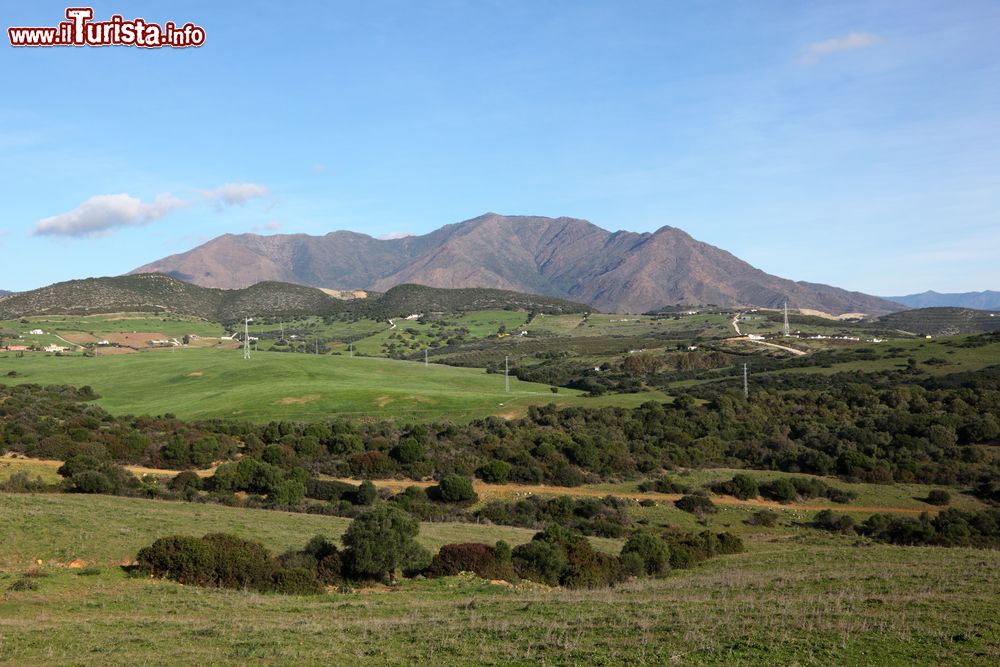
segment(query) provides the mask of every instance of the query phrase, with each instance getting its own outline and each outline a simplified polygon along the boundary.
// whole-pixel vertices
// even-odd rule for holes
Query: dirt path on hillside
[[[533,495],[543,495],[602,498],[610,495],[635,500],[651,500],[665,502],[672,502],[681,498],[683,494],[667,494],[652,492],[613,492],[601,490],[575,487],[555,487],[543,485],[491,484],[475,481],[473,485],[480,498],[487,500],[515,497],[525,497]],[[925,511],[932,514],[940,510],[933,508],[921,509],[871,506],[839,505],[832,503],[826,505],[796,504],[785,504],[760,498],[744,501],[728,496],[719,496],[712,494],[711,498],[715,504],[725,506],[763,508],[783,510],[793,510],[816,511],[827,509],[855,512],[919,514]],[[389,480],[372,480],[377,488],[384,488],[397,492],[412,486],[427,488],[437,483],[433,481]],[[329,479],[357,485],[363,481],[358,479],[325,477]]]
[[[50,468],[57,469],[63,465],[63,461],[58,460],[38,459],[21,456],[11,453],[7,453],[0,456],[0,460],[11,462],[16,462],[21,461]],[[137,475],[152,475],[164,477],[172,477],[177,475],[181,471],[172,469],[161,469],[130,465],[122,467]],[[201,477],[208,477],[214,474],[218,464],[213,464],[210,468],[193,471]]]
[[[557,487],[542,485],[488,484],[474,480],[473,487],[482,500],[494,500],[539,495],[602,498],[610,495],[633,500],[651,500],[663,502],[672,502],[681,498],[683,494],[667,494],[652,492],[624,492],[575,487]],[[785,504],[760,498],[744,501],[732,497],[711,494],[711,499],[716,505],[781,510],[819,511],[829,509],[851,512],[909,514],[938,513],[940,509],[929,507],[925,509],[875,506],[840,505],[832,503],[825,505],[801,504]],[[436,485],[436,481],[424,481],[386,479],[372,481],[376,487],[398,492],[413,486],[427,488]],[[137,466],[123,466],[136,475],[152,475],[164,477],[174,477],[181,470],[160,469]],[[26,458],[8,453],[0,457],[3,461],[22,461],[53,468],[59,468],[63,461]],[[364,480],[349,478],[342,478],[320,475],[321,479],[337,481],[357,485]],[[219,464],[214,464],[210,468],[194,471],[203,478],[213,475]]]

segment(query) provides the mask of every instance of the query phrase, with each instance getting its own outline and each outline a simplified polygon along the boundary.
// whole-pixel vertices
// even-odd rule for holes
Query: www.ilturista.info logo
[[[155,23],[148,23],[142,18],[126,20],[120,15],[114,15],[107,21],[93,22],[93,8],[85,7],[66,8],[65,15],[67,19],[54,27],[8,27],[8,34],[11,45],[17,47],[92,46],[133,46],[147,48],[170,47],[174,48],[199,47],[206,41],[205,29],[189,22],[179,27],[173,22],[167,22],[162,26]]]

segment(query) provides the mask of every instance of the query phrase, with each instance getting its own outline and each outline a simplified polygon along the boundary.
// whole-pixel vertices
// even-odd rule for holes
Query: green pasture
[[[159,580],[129,578],[116,564],[132,559],[139,548],[164,535],[224,530],[261,540],[274,551],[300,546],[313,534],[339,535],[347,520],[268,511],[97,496],[0,496],[0,585],[4,590],[29,571],[36,590],[8,591],[0,608],[0,663],[21,665],[248,664],[346,664],[525,665],[533,664],[642,665],[913,665],[918,664],[991,665],[1000,660],[1000,551],[886,546],[797,526],[745,537],[746,553],[715,558],[694,568],[601,590],[567,590],[526,583],[511,587],[463,576],[305,597],[197,588]],[[458,541],[525,541],[532,531],[465,524],[421,524],[420,540],[429,548]],[[87,569],[69,569],[65,565],[79,558]],[[613,551],[619,544],[608,542],[597,546]]]
[[[662,393],[652,393],[592,398],[564,388],[554,395],[547,385],[522,382],[511,376],[509,394],[504,391],[504,376],[473,369],[367,357],[260,352],[245,361],[241,350],[171,348],[132,354],[89,358],[77,355],[54,356],[33,353],[18,357],[12,353],[0,353],[0,378],[7,383],[90,385],[101,397],[97,402],[114,414],[173,414],[185,419],[224,417],[261,421],[276,419],[314,420],[336,415],[465,420],[492,414],[520,417],[530,405],[551,403],[569,406],[637,405],[647,400],[664,400]]]

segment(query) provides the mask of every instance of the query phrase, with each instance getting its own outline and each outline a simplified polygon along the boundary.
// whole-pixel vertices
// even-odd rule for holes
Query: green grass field
[[[612,589],[572,591],[525,584],[510,588],[463,576],[403,583],[397,588],[301,597],[185,587],[168,581],[129,578],[113,564],[133,558],[137,549],[166,534],[227,530],[261,540],[274,551],[300,546],[315,533],[340,534],[346,520],[277,512],[107,497],[0,495],[0,585],[5,589],[30,568],[38,590],[7,593],[0,607],[0,663],[21,665],[246,664],[483,664],[914,665],[918,664],[993,665],[1000,659],[1000,552],[924,547],[891,547],[793,526],[746,537],[748,552],[714,559],[692,570],[672,572],[667,578],[631,582]],[[422,524],[420,540],[430,548],[452,541],[524,541],[532,531],[462,524]],[[95,570],[66,569],[72,559],[82,559]]]
[[[124,355],[97,357],[0,354],[0,377],[8,383],[91,385],[100,396],[98,403],[115,414],[173,414],[186,419],[225,417],[262,421],[277,419],[312,420],[334,415],[354,416],[367,415],[429,419],[442,418],[460,420],[493,414],[520,416],[530,405],[551,403],[582,406],[637,405],[646,400],[664,400],[663,394],[655,393],[590,398],[564,388],[554,395],[547,386],[510,379],[511,393],[504,393],[504,376],[473,369],[373,358],[262,352],[245,361],[240,350],[175,348]]]

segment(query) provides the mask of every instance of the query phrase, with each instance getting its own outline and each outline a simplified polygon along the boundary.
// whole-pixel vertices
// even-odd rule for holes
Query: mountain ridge
[[[856,312],[881,315],[904,307],[881,298],[825,285],[792,281],[765,273],[724,250],[699,241],[677,227],[665,225],[653,232],[608,231],[588,221],[569,217],[510,216],[488,213],[462,222],[449,224],[424,235],[380,240],[364,234],[342,230],[319,236],[292,234],[265,236],[250,234],[220,236],[186,252],[169,256],[135,269],[132,273],[160,272],[207,287],[239,288],[262,279],[333,289],[360,289],[384,292],[396,285],[410,283],[442,288],[484,287],[539,294],[585,303],[606,312],[642,312],[677,303],[779,307],[786,299],[791,306],[837,313]]]
[[[398,285],[383,294],[373,294],[364,299],[343,300],[329,295],[317,288],[273,281],[261,282],[245,289],[227,290],[197,286],[163,274],[135,274],[126,276],[91,278],[61,282],[0,300],[0,320],[42,315],[83,315],[125,312],[172,312],[230,325],[248,316],[260,319],[323,316],[369,317],[381,320],[427,312],[461,312],[475,310],[500,309],[534,311],[549,314],[580,313],[590,310],[589,306],[551,297],[481,288],[451,290],[414,285]]]
[[[981,310],[1000,310],[1000,291],[986,290],[978,292],[950,293],[941,293],[931,290],[920,293],[894,297],[882,297],[889,300],[899,303],[912,308],[947,307],[967,308]]]

